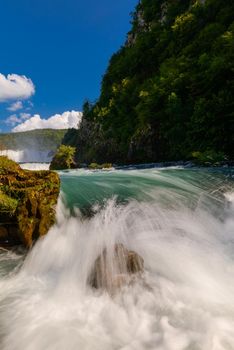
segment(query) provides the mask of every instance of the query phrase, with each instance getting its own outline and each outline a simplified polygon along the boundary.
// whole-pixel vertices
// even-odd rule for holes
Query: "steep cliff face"
[[[125,44],[112,58],[103,79],[99,101],[94,104],[88,102],[84,103],[84,117],[79,131],[71,130],[65,136],[63,143],[77,147],[77,161],[84,163],[96,162],[119,162],[123,163],[186,159],[195,151],[205,152],[206,151],[221,152],[230,158],[234,159],[234,146],[233,85],[234,53],[233,36],[234,26],[233,22],[234,6],[233,1],[209,0],[141,0],[133,14],[132,27]]]
[[[40,237],[46,234],[51,226],[55,221],[55,209],[60,187],[60,182],[58,174],[50,171],[26,171],[21,169],[19,165],[10,160],[6,157],[0,156],[0,245],[13,246],[18,244],[22,244],[28,248]]]

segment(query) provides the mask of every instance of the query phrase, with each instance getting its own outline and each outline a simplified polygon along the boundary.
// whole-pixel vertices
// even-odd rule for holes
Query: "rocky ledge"
[[[55,209],[59,193],[60,185],[60,180],[57,173],[49,171],[30,171],[21,169],[19,165],[5,157],[0,155],[0,246],[4,246],[9,247],[22,244],[29,249],[35,240],[46,234],[55,221]]]

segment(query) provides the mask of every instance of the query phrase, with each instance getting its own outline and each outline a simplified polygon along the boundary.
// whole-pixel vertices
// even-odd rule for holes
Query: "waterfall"
[[[9,157],[11,159],[19,163],[47,163],[51,161],[52,157],[49,150],[47,151],[39,151],[36,149],[25,149],[15,150],[7,149],[9,150],[0,151],[0,155],[5,155]]]

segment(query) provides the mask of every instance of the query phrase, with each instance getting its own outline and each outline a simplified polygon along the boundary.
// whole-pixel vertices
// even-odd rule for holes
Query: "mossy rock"
[[[31,247],[34,241],[46,234],[55,221],[55,210],[60,188],[60,180],[57,173],[49,171],[30,171],[21,169],[19,165],[3,156],[0,156],[0,223],[3,231],[8,233],[7,239],[12,245],[20,243],[27,247]],[[1,236],[0,241],[1,244]]]
[[[9,213],[10,216],[14,215],[18,205],[18,200],[10,197],[1,191],[0,192],[0,212],[4,212]]]
[[[192,152],[192,156],[195,164],[199,165],[200,166],[219,166],[223,163],[228,160],[224,153],[222,152],[217,152],[213,150],[207,150],[203,152],[198,151],[194,152]]]
[[[22,171],[21,170],[20,166],[16,163],[8,158],[9,157],[4,156],[0,156],[0,175],[6,174],[10,174],[18,172]]]
[[[74,160],[75,151],[76,151],[75,147],[67,146],[62,144],[57,150],[57,151],[52,160],[50,166],[50,170],[61,170],[75,168],[76,166],[76,164]]]
[[[96,163],[90,163],[88,167],[88,168],[92,170],[101,169],[101,165]]]
[[[105,163],[101,164],[95,163],[90,163],[88,167],[89,169],[93,170],[97,170],[108,169],[112,168],[112,163]]]

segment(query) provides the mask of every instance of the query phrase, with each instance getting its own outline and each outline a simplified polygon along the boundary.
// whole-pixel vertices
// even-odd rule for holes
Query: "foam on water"
[[[205,184],[201,187],[174,176],[170,179],[166,174],[151,172],[149,178],[159,176],[162,185],[162,178],[172,186],[165,187],[149,185],[148,179],[141,189],[141,200],[131,195],[126,202],[118,201],[117,197],[113,196],[100,206],[96,204],[93,209],[93,216],[85,219],[78,208],[71,215],[62,195],[57,208],[58,223],[50,230],[48,235],[39,241],[28,255],[20,271],[0,280],[0,350],[123,350],[234,350],[234,213],[234,208],[230,203],[231,185],[217,192],[210,189],[206,197]],[[116,242],[122,243],[128,248],[135,251],[143,257],[145,264],[144,279],[133,285],[127,286],[112,296],[105,292],[91,289],[87,281],[95,260],[105,247],[110,252]],[[92,175],[99,191],[100,185],[95,175],[89,174],[91,186]],[[86,183],[77,175],[77,186]],[[102,185],[110,186],[105,175]],[[144,191],[148,192],[142,197]]]
[[[22,163],[20,164],[21,168],[29,170],[49,170],[50,163]]]

